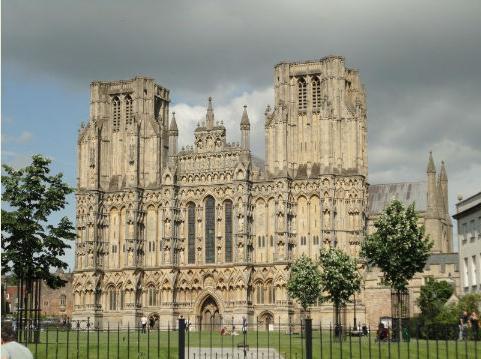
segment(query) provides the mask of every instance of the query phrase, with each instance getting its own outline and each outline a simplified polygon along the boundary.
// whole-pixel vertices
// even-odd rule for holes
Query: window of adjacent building
[[[60,298],[60,306],[66,306],[66,295],[61,295]]]
[[[120,109],[120,101],[118,97],[117,96],[113,98],[113,131],[115,132],[119,131],[120,127],[120,114],[121,116]]]
[[[316,111],[320,109],[321,105],[321,88],[319,79],[315,76],[312,80],[312,102],[313,110]]]
[[[232,207],[232,201],[229,200],[224,203],[225,211],[225,262],[232,262]]]
[[[468,232],[467,223],[463,223],[462,226],[462,238],[463,240],[467,240],[468,234]]]
[[[125,98],[125,115],[126,123],[127,125],[131,125],[133,122],[133,113],[132,115],[133,109],[133,102],[131,97],[129,96],[131,95],[127,95]]]
[[[469,286],[468,268],[468,257],[464,258],[464,266],[463,270],[464,276],[464,285],[465,287]]]
[[[473,256],[472,257],[471,276],[472,276],[471,280],[471,284],[472,286],[476,286],[477,284],[477,270],[476,255],[475,255]]]
[[[213,197],[209,196],[206,200],[205,205],[205,253],[206,263],[215,263],[215,201]]]
[[[188,206],[188,263],[190,264],[194,264],[195,262],[195,208],[195,204],[193,203],[189,203]]]
[[[307,107],[307,86],[306,82],[302,77],[298,82],[298,107],[299,111],[306,111]]]

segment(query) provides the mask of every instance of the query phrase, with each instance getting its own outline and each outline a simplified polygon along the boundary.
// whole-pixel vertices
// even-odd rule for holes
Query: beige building
[[[477,292],[481,292],[481,192],[463,200],[460,196],[459,201],[456,205],[456,214],[452,217],[457,220],[459,253],[461,284],[461,289],[462,293]]]
[[[366,231],[389,200],[396,196],[406,203],[416,202],[424,224],[435,243],[434,252],[442,256],[452,249],[452,228],[447,209],[447,176],[443,165],[437,179],[433,161],[430,157],[426,182],[368,186],[367,180],[367,115],[365,93],[357,71],[346,67],[342,57],[332,56],[318,60],[277,64],[274,71],[275,103],[266,109],[264,126],[266,146],[265,163],[252,155],[249,142],[251,127],[246,107],[239,115],[241,145],[226,142],[226,128],[214,116],[213,104],[209,97],[205,120],[195,129],[193,145],[181,149],[177,147],[178,130],[174,114],[169,116],[169,91],[144,76],[125,81],[91,83],[90,121],[79,130],[78,149],[77,236],[74,288],[74,319],[94,318],[101,325],[136,325],[143,314],[165,323],[174,323],[181,314],[196,324],[241,322],[244,316],[251,323],[262,323],[297,321],[300,313],[299,306],[288,298],[286,288],[290,262],[303,253],[315,259],[322,246],[338,246],[355,257]],[[376,323],[386,306],[386,290],[379,287],[379,273],[365,271],[366,289],[344,310],[344,321],[351,324],[355,312],[358,321]],[[434,255],[428,275],[456,276],[456,269]],[[329,323],[333,319],[332,306],[327,304],[312,308],[313,320]],[[413,282],[412,304],[424,277],[420,275]]]

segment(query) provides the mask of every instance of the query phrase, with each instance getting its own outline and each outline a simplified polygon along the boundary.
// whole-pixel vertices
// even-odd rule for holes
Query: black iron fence
[[[245,323],[229,323],[215,322],[199,324],[181,319],[172,325],[168,323],[133,327],[107,324],[102,329],[88,321],[42,326],[36,330],[37,335],[26,335],[20,336],[31,350],[35,358],[128,358],[174,358],[205,359],[210,358],[223,359],[254,359],[355,358],[444,358],[481,359],[481,347],[474,328],[460,328],[456,326],[406,326],[402,329],[401,340],[397,340],[391,328],[380,325],[375,327],[365,325],[360,327],[336,326],[330,324],[302,322],[296,323],[265,322]],[[26,340],[29,338],[38,338],[38,340]]]

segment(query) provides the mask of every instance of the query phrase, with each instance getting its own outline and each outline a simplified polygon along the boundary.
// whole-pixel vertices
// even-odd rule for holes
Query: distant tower
[[[437,203],[436,170],[432,154],[430,150],[427,169],[427,210],[430,215],[433,216],[435,215],[438,209]]]
[[[249,118],[247,112],[247,107],[245,104],[242,116],[240,125],[241,133],[241,147],[246,150],[250,149],[250,138],[249,140],[250,134],[250,123]]]
[[[275,104],[273,109],[266,110],[265,128],[266,132],[266,170],[274,175],[280,171],[285,173],[285,169],[296,169],[301,166],[319,166],[321,173],[345,173],[367,175],[367,122],[365,93],[357,70],[347,68],[344,63],[344,58],[339,56],[331,56],[318,60],[301,62],[281,63],[276,65],[274,73],[275,95]]]
[[[448,180],[444,162],[441,162],[439,177],[436,179],[436,170],[432,154],[430,151],[427,168],[427,202],[425,220],[426,233],[434,243],[432,250],[435,253],[448,253],[452,252],[452,222],[449,214],[448,201]]]

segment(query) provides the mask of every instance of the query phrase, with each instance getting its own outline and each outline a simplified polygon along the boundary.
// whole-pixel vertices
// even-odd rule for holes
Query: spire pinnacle
[[[247,112],[247,107],[246,105],[242,106],[244,107],[243,114],[242,113],[241,121],[240,126],[241,124],[241,129],[250,129],[250,121]]]
[[[212,97],[209,96],[208,101],[208,105],[206,117],[206,126],[208,129],[212,129],[214,125],[214,115],[212,103]]]
[[[172,115],[171,123],[170,125],[170,129],[169,129],[171,133],[177,132],[178,134],[178,128],[176,122],[175,116],[175,112],[173,112]]]
[[[427,173],[436,173],[436,169],[434,163],[433,157],[432,155],[432,151],[430,151],[429,154],[429,158],[428,162]]]
[[[445,162],[443,161],[441,161],[441,166],[439,178],[440,178],[440,181],[447,181],[447,175],[445,167]]]

